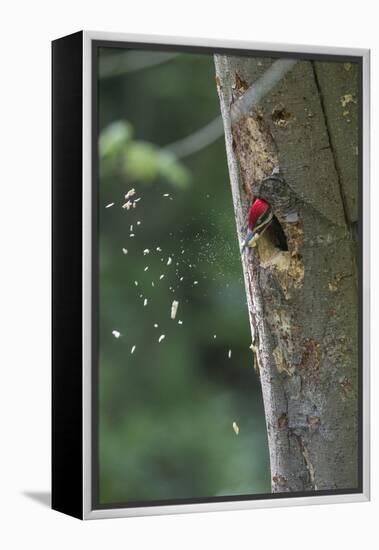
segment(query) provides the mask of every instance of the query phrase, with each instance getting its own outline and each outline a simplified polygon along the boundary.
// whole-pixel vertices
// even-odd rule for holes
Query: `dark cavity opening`
[[[286,127],[288,124],[288,122],[291,117],[291,113],[288,111],[283,107],[276,107],[272,112],[272,119],[275,125],[279,126],[280,127]]]
[[[288,251],[288,247],[287,238],[285,233],[278,219],[274,216],[270,225],[270,231],[273,242],[276,247],[282,251]]]

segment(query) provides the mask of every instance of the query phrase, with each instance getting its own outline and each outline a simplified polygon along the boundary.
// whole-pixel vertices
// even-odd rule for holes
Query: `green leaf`
[[[157,177],[158,172],[157,154],[154,145],[144,142],[132,142],[125,151],[124,166],[125,172],[132,178],[147,181],[152,181]]]
[[[101,133],[99,137],[99,154],[101,158],[117,156],[127,145],[133,135],[133,129],[130,123],[123,121],[117,121],[106,127]]]
[[[131,124],[125,121],[118,121],[111,124],[102,131],[99,138],[99,151],[102,173],[108,175],[120,173],[132,179],[149,183],[161,178],[175,186],[185,188],[191,182],[191,174],[187,167],[179,161],[172,152],[162,149],[148,142],[133,140],[133,129]]]

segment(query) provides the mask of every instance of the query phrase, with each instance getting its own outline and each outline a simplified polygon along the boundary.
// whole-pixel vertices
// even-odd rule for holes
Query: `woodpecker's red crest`
[[[262,215],[266,213],[270,209],[270,205],[263,199],[257,198],[252,204],[249,211],[248,222],[248,228],[253,231],[255,230],[258,225],[260,225],[261,219],[263,222],[263,217]]]
[[[248,230],[247,232],[241,248],[241,252],[242,254],[246,247],[250,245],[255,235],[272,221],[273,217],[273,213],[269,204],[263,199],[257,198],[252,204],[249,211],[248,222]]]

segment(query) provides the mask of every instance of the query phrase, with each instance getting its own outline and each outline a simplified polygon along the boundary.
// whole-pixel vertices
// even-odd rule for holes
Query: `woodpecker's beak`
[[[242,244],[241,249],[241,256],[248,245],[251,240],[254,236],[255,233],[251,230],[248,230],[245,239]]]

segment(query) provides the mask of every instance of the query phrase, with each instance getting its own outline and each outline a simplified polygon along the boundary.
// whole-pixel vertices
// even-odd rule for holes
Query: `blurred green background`
[[[99,53],[98,112],[99,124],[99,412],[99,504],[240,495],[270,492],[269,467],[263,408],[259,380],[253,368],[250,332],[223,137],[195,152],[178,159],[167,146],[195,132],[220,115],[215,81],[213,57],[207,54],[175,54],[100,48]],[[128,201],[123,197],[133,187],[136,193],[130,197],[130,209],[121,207]],[[179,302],[176,319],[170,317],[173,299]],[[235,421],[240,433],[232,427]]]

